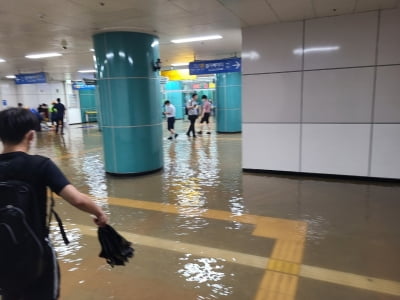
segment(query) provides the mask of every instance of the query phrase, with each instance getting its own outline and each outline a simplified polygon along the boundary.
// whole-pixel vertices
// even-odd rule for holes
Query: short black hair
[[[167,99],[164,103],[164,105],[170,104],[170,101],[168,100]]]
[[[192,98],[198,95],[196,94],[198,93],[193,93],[192,96]]]
[[[200,98],[204,99],[208,99],[209,98],[205,95],[204,95]]]
[[[61,99],[59,98],[57,98],[57,102],[61,102]]]
[[[21,108],[10,108],[0,112],[0,140],[4,143],[15,145],[19,144],[23,139],[26,134],[31,130],[35,130],[38,126],[38,118],[29,110]]]

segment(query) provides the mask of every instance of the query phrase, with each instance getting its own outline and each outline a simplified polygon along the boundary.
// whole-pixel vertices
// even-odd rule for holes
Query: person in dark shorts
[[[188,116],[190,123],[190,127],[189,127],[187,132],[187,136],[191,136],[190,135],[191,132],[194,139],[196,137],[195,130],[195,123],[198,117],[199,112],[198,111],[197,97],[198,97],[197,93],[193,93],[191,99],[187,102],[186,107],[188,111]]]
[[[172,138],[177,138],[178,134],[175,132],[174,127],[176,112],[175,106],[172,104],[171,104],[169,100],[166,100],[164,103],[165,107],[165,111],[162,113],[166,116],[167,120],[167,128],[170,133],[171,133],[170,137],[167,138],[170,140],[174,139]]]
[[[208,99],[209,98],[205,95],[203,95],[202,98],[203,103],[202,106],[202,117],[200,121],[200,131],[198,131],[198,134],[202,134],[203,128],[203,123],[206,123],[207,129],[207,134],[211,134],[209,122],[209,118],[211,113],[211,110],[212,106]]]
[[[108,223],[108,218],[101,208],[94,203],[88,196],[79,192],[68,180],[59,168],[49,158],[38,155],[30,155],[28,152],[35,136],[35,130],[38,120],[30,110],[19,108],[10,108],[0,112],[0,139],[3,144],[3,151],[0,155],[0,181],[13,180],[17,180],[22,181],[30,185],[35,195],[36,204],[39,208],[42,231],[38,235],[43,242],[45,249],[45,263],[44,270],[38,279],[32,285],[27,288],[12,292],[5,290],[0,291],[2,295],[2,300],[55,300],[59,298],[59,269],[54,250],[48,237],[47,212],[47,187],[60,196],[72,205],[81,210],[95,216],[94,222],[99,226],[104,226]]]
[[[64,134],[64,120],[65,112],[66,108],[65,107],[61,102],[60,98],[57,98],[57,103],[53,106],[56,110],[56,128],[55,133],[58,134],[60,127],[60,134]]]

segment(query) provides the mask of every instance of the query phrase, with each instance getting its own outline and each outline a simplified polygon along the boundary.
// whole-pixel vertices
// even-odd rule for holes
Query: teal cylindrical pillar
[[[241,92],[241,73],[237,72],[233,72],[231,73],[221,73],[217,74],[216,87],[216,95],[217,99],[216,108],[216,118],[217,132],[224,133],[236,133],[242,131]]]
[[[163,167],[161,100],[159,74],[153,67],[159,56],[158,37],[149,34],[130,32],[107,32],[97,34],[93,36],[96,60],[100,110],[101,114],[101,125],[103,136],[105,167],[106,172],[118,175],[137,175],[158,170]]]

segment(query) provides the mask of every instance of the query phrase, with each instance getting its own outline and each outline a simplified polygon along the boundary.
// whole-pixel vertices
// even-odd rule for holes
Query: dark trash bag
[[[132,243],[128,241],[115,231],[110,225],[106,225],[106,226],[98,228],[98,238],[102,248],[99,257],[105,258],[108,264],[109,264],[113,267],[116,265],[125,265],[129,258],[132,258],[134,254],[134,249],[131,247]]]

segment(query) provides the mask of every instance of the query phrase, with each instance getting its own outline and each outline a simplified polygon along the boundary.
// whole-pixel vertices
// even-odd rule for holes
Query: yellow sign
[[[182,69],[180,70],[173,70],[163,71],[161,72],[161,76],[164,76],[169,78],[169,80],[188,80],[195,79],[198,77],[194,75],[190,75],[188,69]]]

